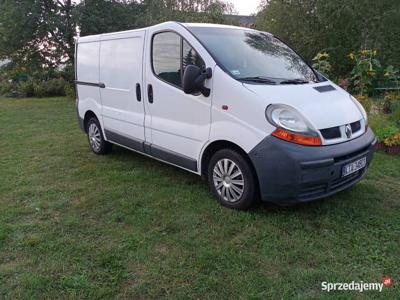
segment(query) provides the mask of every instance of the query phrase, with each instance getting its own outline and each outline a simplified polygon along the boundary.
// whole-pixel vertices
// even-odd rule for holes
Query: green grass
[[[221,207],[212,197],[205,183],[197,176],[118,147],[109,156],[96,156],[90,151],[85,137],[78,127],[73,102],[65,99],[1,99],[0,105],[0,298],[127,298],[131,299],[186,298],[230,299],[235,298],[298,298],[302,299],[379,297],[383,299],[399,298],[400,194],[400,157],[377,153],[366,178],[349,190],[319,202],[288,208],[261,204],[244,213]],[[383,276],[391,276],[395,284],[381,292],[321,292],[321,281],[344,282],[357,281],[380,282]]]

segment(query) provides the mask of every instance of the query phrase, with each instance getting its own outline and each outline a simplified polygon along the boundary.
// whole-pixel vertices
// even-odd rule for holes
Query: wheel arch
[[[95,118],[100,122],[100,121],[97,115],[91,110],[87,110],[85,113],[83,121],[84,126],[84,130],[87,134],[87,125],[89,120],[94,117]]]
[[[259,186],[258,177],[253,164],[249,156],[245,150],[237,144],[227,140],[216,140],[207,145],[202,154],[200,162],[201,162],[200,169],[201,175],[203,179],[207,178],[208,165],[211,158],[213,154],[222,149],[231,149],[235,150],[241,154],[245,158],[249,164],[253,172]]]

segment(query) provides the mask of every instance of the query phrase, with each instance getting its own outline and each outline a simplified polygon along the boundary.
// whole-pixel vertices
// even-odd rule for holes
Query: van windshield
[[[318,81],[314,72],[294,51],[281,41],[269,34],[253,30],[226,28],[193,27],[189,26],[189,30],[199,39],[226,72],[229,72],[235,79],[268,84],[298,84]]]

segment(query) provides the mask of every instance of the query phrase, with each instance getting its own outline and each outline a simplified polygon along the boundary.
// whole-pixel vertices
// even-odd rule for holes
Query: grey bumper
[[[306,202],[329,196],[345,189],[353,185],[357,182],[365,175],[368,166],[373,157],[374,147],[376,139],[370,128],[366,133],[356,139],[340,144],[319,147],[298,145],[270,136],[266,138],[251,151],[249,155],[255,167],[259,182],[261,197],[263,201],[272,202],[283,205],[287,205],[299,202]],[[346,164],[363,157],[367,157],[367,167],[352,174],[345,177],[341,176],[342,167]]]

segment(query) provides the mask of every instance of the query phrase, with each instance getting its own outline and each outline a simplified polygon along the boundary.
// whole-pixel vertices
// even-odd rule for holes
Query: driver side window
[[[183,40],[182,50],[182,65],[183,73],[187,65],[195,65],[199,67],[203,72],[206,68],[205,64],[203,60],[193,47],[190,46],[186,41],[187,40]]]
[[[161,32],[153,36],[152,47],[152,65],[154,73],[158,78],[175,86],[175,87],[182,88],[182,83],[183,73],[187,65],[193,64],[199,66],[203,71],[205,68],[205,64],[203,60],[194,48],[189,43],[176,33],[172,32]]]

